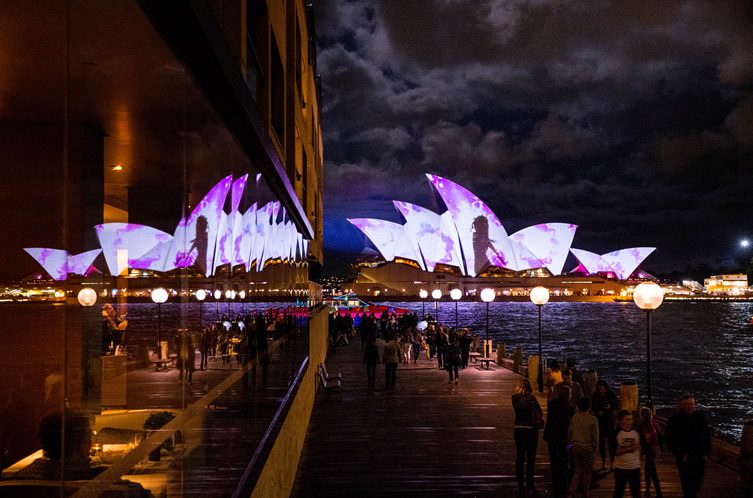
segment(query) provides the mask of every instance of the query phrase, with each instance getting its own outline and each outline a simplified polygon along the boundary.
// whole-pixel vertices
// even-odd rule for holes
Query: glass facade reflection
[[[253,481],[252,458],[280,407],[279,390],[295,393],[295,377],[305,371],[309,356],[309,310],[319,302],[320,288],[313,281],[322,263],[322,150],[312,11],[303,1],[228,1],[171,2],[44,0],[37,2],[4,2],[0,26],[0,170],[3,180],[0,211],[7,234],[0,238],[0,374],[0,445],[0,495],[33,495],[60,488],[86,495],[232,493]]]

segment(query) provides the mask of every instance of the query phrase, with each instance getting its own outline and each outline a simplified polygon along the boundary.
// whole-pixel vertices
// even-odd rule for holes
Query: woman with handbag
[[[520,382],[512,396],[512,402],[515,413],[514,432],[514,437],[516,448],[516,478],[520,495],[525,497],[526,489],[529,495],[535,495],[533,478],[535,469],[535,461],[538,439],[538,431],[544,427],[543,412],[537,400],[533,394],[530,382],[524,379]],[[524,478],[524,462],[525,464],[525,481]]]

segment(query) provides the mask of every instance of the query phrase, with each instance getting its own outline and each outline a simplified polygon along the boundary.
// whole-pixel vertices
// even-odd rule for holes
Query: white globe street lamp
[[[203,289],[199,289],[195,292],[195,296],[198,301],[199,301],[200,305],[200,330],[203,326],[203,302],[206,298],[207,296],[207,292]]]
[[[419,292],[419,297],[421,298],[422,302],[422,319],[425,319],[425,300],[428,296],[428,291],[424,290],[426,289],[421,289]]]
[[[222,295],[222,291],[219,289],[218,289],[214,291],[214,298],[217,300],[221,299]]]
[[[158,305],[158,342],[157,347],[158,355],[158,359],[162,359],[161,334],[161,304],[167,301],[168,297],[168,293],[166,289],[161,287],[151,290],[151,297],[152,301]]]
[[[458,302],[462,297],[463,293],[461,289],[455,288],[450,291],[450,296],[455,302],[455,326],[456,332],[458,329]]]
[[[653,407],[652,394],[651,357],[651,312],[659,307],[663,303],[664,292],[662,288],[657,284],[653,282],[644,282],[635,287],[633,294],[633,298],[635,303],[638,307],[646,312],[647,322],[646,342],[647,352],[647,394],[649,407]]]
[[[538,389],[540,393],[543,393],[543,366],[542,343],[542,323],[541,318],[543,305],[547,303],[549,299],[549,292],[547,288],[540,286],[531,289],[530,296],[531,301],[537,306],[538,312],[538,325],[539,347],[538,376]]]
[[[486,339],[484,355],[485,358],[490,358],[491,353],[489,339],[489,303],[495,299],[496,295],[493,289],[489,288],[486,288],[481,291],[480,296],[482,301],[486,303]]]

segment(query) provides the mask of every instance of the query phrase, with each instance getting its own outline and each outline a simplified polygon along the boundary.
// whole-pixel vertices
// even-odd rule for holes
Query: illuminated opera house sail
[[[379,219],[363,218],[349,219],[374,245],[385,262],[408,262],[427,272],[434,272],[441,265],[457,269],[455,273],[467,277],[483,276],[495,269],[519,272],[529,270],[543,270],[551,276],[561,275],[568,255],[572,254],[580,263],[574,272],[585,275],[600,275],[621,280],[629,279],[639,266],[656,248],[638,247],[619,250],[600,255],[585,250],[570,248],[578,226],[566,223],[545,223],[537,224],[509,234],[498,217],[479,197],[457,183],[435,175],[427,174],[429,182],[447,209],[442,214],[408,202],[393,201],[395,207],[406,222],[402,224]]]

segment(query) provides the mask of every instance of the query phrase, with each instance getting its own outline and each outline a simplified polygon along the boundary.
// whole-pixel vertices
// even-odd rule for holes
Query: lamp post
[[[89,337],[88,321],[89,309],[97,302],[97,294],[95,290],[89,287],[85,287],[78,292],[77,297],[79,304],[84,308],[84,336],[87,338],[86,341],[89,345]],[[88,366],[89,362],[85,363],[85,376],[83,389],[85,398],[88,398],[88,391],[91,373]],[[86,347],[90,350],[90,345]],[[66,344],[67,342],[67,335],[66,337]]]
[[[222,292],[220,289],[216,289],[213,294],[216,302],[216,320],[219,321],[220,319],[220,300],[222,296]]]
[[[432,298],[434,299],[435,311],[435,319],[438,325],[439,322],[438,317],[438,300],[442,298],[442,293],[440,289],[434,289],[432,292]]]
[[[450,291],[450,296],[455,302],[455,326],[456,332],[458,329],[458,302],[462,297],[463,293],[461,289],[455,288]]]
[[[195,296],[198,301],[199,301],[200,305],[200,324],[199,328],[201,329],[203,326],[203,302],[205,299],[207,295],[206,291],[203,289],[199,289],[195,292]]]
[[[538,391],[543,394],[543,365],[542,342],[542,323],[541,318],[543,305],[547,303],[549,299],[549,292],[547,288],[540,286],[531,289],[530,296],[531,301],[537,306],[538,312],[538,332],[539,344],[538,379]]]
[[[486,288],[481,291],[480,296],[482,301],[486,303],[486,341],[484,349],[484,357],[489,358],[491,353],[490,349],[489,338],[489,303],[493,301],[496,296],[494,290],[490,288]]]
[[[425,300],[428,296],[428,291],[424,290],[426,289],[421,289],[419,292],[419,296],[422,300],[422,319],[425,319]]]
[[[644,282],[635,287],[633,294],[633,298],[635,303],[638,307],[646,312],[647,321],[646,338],[647,356],[647,394],[648,400],[647,405],[653,408],[652,393],[651,362],[651,312],[659,307],[663,301],[664,293],[661,287],[657,284],[653,282]]]
[[[156,302],[158,306],[158,359],[162,359],[161,334],[161,304],[165,302],[168,298],[168,293],[166,289],[161,287],[152,290],[151,294],[151,298],[155,304]]]

